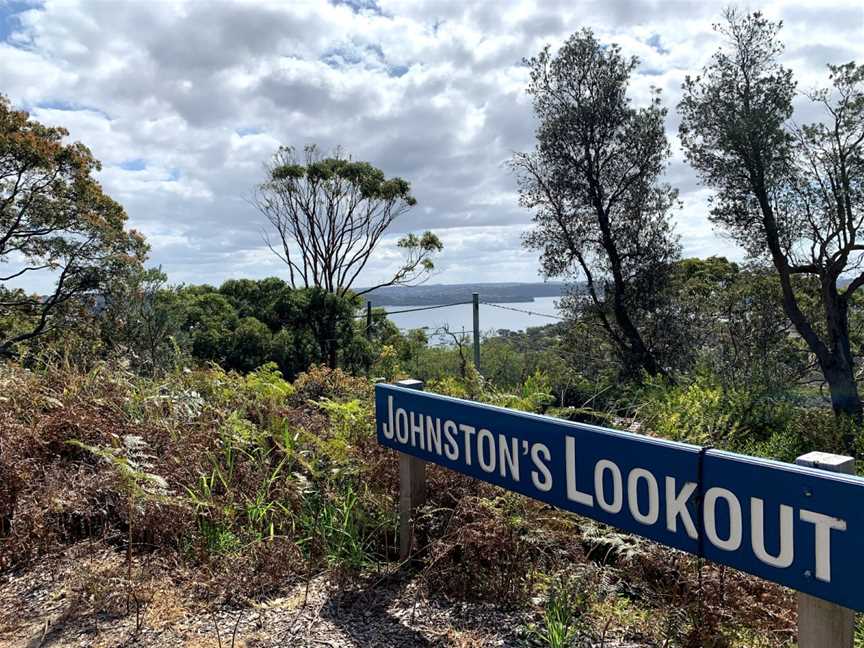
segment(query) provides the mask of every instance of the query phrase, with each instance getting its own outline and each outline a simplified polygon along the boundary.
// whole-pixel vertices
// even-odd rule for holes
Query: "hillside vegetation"
[[[416,523],[417,551],[406,564],[399,564],[397,531],[398,463],[373,437],[372,381],[318,366],[287,383],[272,364],[244,375],[217,368],[181,369],[154,379],[137,376],[120,363],[102,362],[83,373],[56,360],[34,369],[6,363],[0,371],[0,468],[7,484],[0,502],[0,566],[10,575],[81,542],[116,548],[125,557],[109,571],[90,571],[84,558],[75,580],[65,583],[65,596],[75,601],[71,616],[139,615],[156,601],[153,584],[168,575],[198,605],[252,606],[326,573],[342,592],[385,578],[408,579],[425,595],[449,600],[490,601],[515,611],[539,609],[536,619],[522,623],[510,639],[556,646],[549,633],[561,632],[581,641],[634,641],[648,645],[783,645],[794,636],[792,594],[763,581],[710,565],[528,499],[434,467],[429,474],[429,501]],[[768,454],[829,447],[837,433],[829,411],[770,405],[750,419],[728,413],[736,398],[702,382],[684,388],[646,387],[637,420],[645,430],[687,440],[711,441],[731,447],[770,420],[778,430],[753,449]],[[537,371],[516,394],[498,391],[477,375],[429,382],[432,390],[524,409],[582,418],[589,410],[547,409],[553,400],[548,377]],[[9,618],[1,632],[15,632],[16,620]]]

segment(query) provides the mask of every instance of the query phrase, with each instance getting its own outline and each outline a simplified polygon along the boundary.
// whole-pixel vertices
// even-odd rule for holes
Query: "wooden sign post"
[[[413,520],[416,509],[425,503],[425,461],[409,454],[399,452],[400,484],[400,498],[399,503],[400,519],[399,523],[400,539],[400,561],[404,561],[409,557],[413,542]],[[420,391],[424,390],[424,383],[419,380],[410,379],[399,381],[395,384],[401,387]]]
[[[847,608],[804,593],[797,593],[798,610],[798,648],[852,648],[854,632],[854,611]],[[855,465],[853,457],[830,454],[821,452],[811,452],[797,458],[795,464],[828,471],[854,475]]]

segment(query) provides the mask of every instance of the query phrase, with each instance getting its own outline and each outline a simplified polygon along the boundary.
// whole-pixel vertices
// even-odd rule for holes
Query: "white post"
[[[399,503],[400,519],[399,527],[400,533],[400,561],[406,560],[410,554],[413,541],[413,517],[415,509],[425,504],[425,472],[426,462],[406,453],[399,453],[400,479],[400,499]],[[422,391],[425,384],[419,380],[408,379],[395,383],[399,386]]]
[[[799,592],[797,596],[798,608],[798,648],[852,648],[854,631],[854,611],[841,606],[810,595]],[[839,473],[854,474],[855,468],[854,458],[850,457],[820,452],[811,452],[796,458],[796,464]]]

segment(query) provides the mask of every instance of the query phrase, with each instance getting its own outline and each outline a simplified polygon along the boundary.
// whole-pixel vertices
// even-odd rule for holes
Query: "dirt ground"
[[[266,600],[231,606],[207,602],[185,578],[173,583],[168,570],[135,564],[136,594],[126,614],[123,555],[112,548],[84,542],[25,570],[0,575],[0,647],[92,646],[96,647],[147,646],[197,648],[211,647],[244,648],[272,646],[383,647],[422,646],[524,646],[517,632],[531,618],[488,605],[457,603],[418,596],[417,582],[395,574],[371,578],[365,586],[342,587],[323,576],[285,588]]]

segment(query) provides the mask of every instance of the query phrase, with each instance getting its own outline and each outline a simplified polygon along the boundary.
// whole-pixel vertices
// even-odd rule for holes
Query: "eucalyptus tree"
[[[101,166],[84,144],[63,142],[69,133],[63,128],[46,126],[30,118],[26,112],[13,109],[8,99],[0,95],[0,356],[15,354],[19,345],[59,328],[66,322],[60,315],[74,303],[80,304],[84,297],[103,293],[110,282],[132,268],[139,267],[145,256],[147,247],[141,234],[125,229],[127,217],[122,207],[104,193],[94,176]],[[44,275],[52,276],[53,286],[45,295],[30,294],[20,284]]]
[[[257,187],[254,203],[273,228],[264,235],[268,246],[288,267],[290,284],[295,288],[317,287],[343,297],[351,290],[360,295],[384,286],[414,284],[424,281],[434,269],[433,258],[443,247],[435,233],[427,231],[421,235],[409,233],[398,240],[397,246],[404,256],[399,267],[389,279],[359,291],[354,286],[382,239],[396,220],[417,204],[409,183],[400,177],[387,178],[381,170],[366,162],[353,160],[338,149],[329,157],[323,157],[316,146],[306,146],[301,155],[292,147],[281,147],[266,168],[267,180]]]
[[[855,359],[850,342],[849,307],[853,295],[863,284],[864,239],[858,237],[864,215],[864,67],[853,64],[829,65],[831,87],[806,94],[812,109],[821,109],[821,118],[813,124],[798,125],[792,121],[796,84],[791,71],[780,64],[783,45],[777,37],[783,23],[772,22],[759,13],[744,14],[727,9],[724,23],[715,27],[726,40],[700,76],[686,78],[680,110],[682,120],[680,133],[689,161],[715,193],[711,215],[712,221],[735,238],[754,259],[762,259],[773,265],[779,279],[785,313],[817,361],[829,389],[833,411],[861,419],[862,408],[855,376]],[[815,293],[819,306],[815,313],[806,305]]]
[[[630,78],[639,60],[623,56],[619,47],[602,43],[587,29],[571,36],[554,55],[547,46],[538,56],[525,61],[530,70],[529,92],[538,121],[536,150],[515,155],[511,163],[518,176],[521,205],[534,211],[534,227],[523,239],[528,248],[541,251],[541,269],[546,276],[585,280],[589,309],[615,347],[626,373],[632,376],[642,371],[662,375],[667,371],[646,331],[655,326],[651,319],[670,268],[681,252],[669,218],[677,199],[677,191],[659,181],[671,152],[664,131],[665,112],[658,91],[653,89],[646,106],[636,109],[627,95]],[[570,301],[583,310],[583,300]]]

